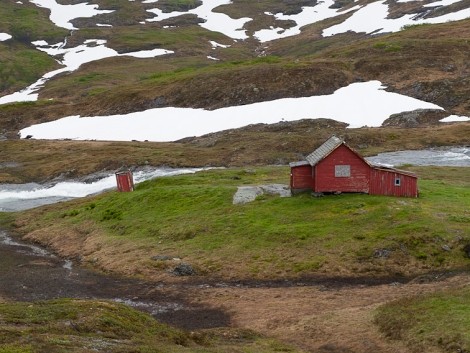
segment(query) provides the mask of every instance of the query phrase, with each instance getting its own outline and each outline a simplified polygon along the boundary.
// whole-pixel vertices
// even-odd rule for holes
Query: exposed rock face
[[[417,110],[404,112],[392,115],[382,123],[382,127],[389,127],[393,126],[398,127],[415,127],[436,124],[442,119],[450,114],[443,110],[429,109],[419,109]]]

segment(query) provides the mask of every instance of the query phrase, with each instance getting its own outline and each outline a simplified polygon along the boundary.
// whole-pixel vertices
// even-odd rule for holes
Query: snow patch
[[[252,20],[253,19],[244,17],[245,18],[234,19],[227,15],[222,13],[212,12],[217,7],[223,5],[231,4],[232,0],[203,0],[201,5],[195,8],[185,12],[180,12],[176,11],[169,13],[165,13],[161,10],[157,8],[147,10],[147,11],[156,15],[156,17],[146,20],[149,22],[157,22],[187,14],[193,14],[205,21],[199,24],[200,26],[209,30],[219,32],[225,34],[225,35],[234,39],[244,39],[248,38],[246,32],[243,28],[244,24]]]
[[[0,42],[8,40],[12,38],[12,36],[10,34],[6,33],[0,32]]]
[[[77,18],[90,18],[100,14],[105,14],[114,12],[114,10],[99,10],[99,5],[93,4],[89,4],[85,2],[72,5],[62,5],[57,3],[56,0],[30,0],[30,2],[40,7],[46,8],[50,10],[50,19],[56,26],[71,30],[76,28],[69,22]]]
[[[0,97],[0,104],[5,104],[14,102],[31,101],[35,101],[39,98],[37,91],[51,78],[63,72],[71,72],[76,70],[82,65],[89,62],[116,56],[130,56],[138,58],[150,58],[173,53],[173,51],[162,49],[158,49],[118,54],[116,51],[105,46],[106,40],[90,39],[85,41],[83,45],[71,48],[65,48],[65,43],[58,43],[50,45],[44,41],[37,41],[32,43],[40,50],[54,57],[63,56],[60,62],[64,67],[45,74],[42,78],[26,88],[18,92],[6,96]]]
[[[461,122],[470,121],[470,117],[454,115],[451,115],[447,117],[440,120],[440,122]]]
[[[216,48],[218,47],[223,48],[227,48],[231,46],[229,45],[225,45],[218,43],[214,41],[209,41],[209,42],[214,50]]]
[[[162,141],[172,141],[191,136],[197,136],[218,131],[235,128],[257,123],[276,123],[283,120],[288,121],[310,118],[328,118],[347,123],[349,127],[378,126],[392,114],[419,109],[443,109],[437,105],[395,93],[387,92],[378,80],[360,83],[354,83],[340,89],[329,95],[297,98],[287,98],[238,106],[228,107],[210,111],[199,109],[164,107],[122,115],[90,117],[69,116],[56,121],[36,125],[23,129],[20,133],[22,137],[30,135],[37,139],[113,140],[121,141],[139,140]]]

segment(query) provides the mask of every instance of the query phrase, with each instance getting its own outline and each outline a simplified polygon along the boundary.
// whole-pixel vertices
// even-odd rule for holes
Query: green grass
[[[24,88],[41,77],[43,73],[50,71],[56,67],[57,63],[47,54],[34,49],[28,48],[18,42],[10,45],[6,44],[0,44],[0,91]]]
[[[213,352],[276,352],[282,346],[284,352],[299,352],[292,348],[270,339],[265,338],[249,330],[225,329],[217,329],[190,333],[159,323],[150,316],[123,305],[111,302],[67,299],[28,303],[10,302],[0,304],[0,353],[72,352],[105,352],[109,353],[142,352],[208,353]],[[231,339],[226,337],[236,337]]]
[[[144,252],[170,253],[186,259],[196,267],[200,273],[223,275],[224,271],[230,271],[241,277],[273,277],[307,275],[319,272],[334,274],[339,268],[353,275],[376,273],[389,275],[415,273],[436,269],[452,268],[468,266],[469,260],[464,257],[462,249],[470,240],[469,221],[470,193],[466,168],[451,169],[463,178],[465,185],[457,185],[445,180],[420,180],[420,198],[415,199],[349,194],[316,198],[303,194],[290,198],[264,195],[253,202],[243,205],[232,205],[232,197],[238,185],[261,184],[276,182],[288,183],[288,169],[284,167],[264,167],[248,171],[241,169],[213,170],[191,175],[163,178],[141,183],[132,194],[112,192],[88,201],[65,204],[43,212],[29,211],[22,216],[35,218],[34,225],[25,226],[22,233],[43,229],[46,242],[48,227],[52,224],[57,233],[57,226],[64,231],[89,227],[88,233],[97,232],[105,236],[107,245],[112,247],[124,243],[142,247]],[[390,250],[390,258],[376,258],[376,249]],[[146,266],[153,266],[150,260],[144,262]]]
[[[2,1],[0,5],[0,18],[2,18],[0,25],[0,31],[8,33],[13,36],[13,40],[28,44],[32,41],[37,40],[43,40],[56,42],[61,41],[67,35],[68,31],[64,29],[56,27],[49,19],[47,10],[36,6],[27,2],[23,4],[17,4],[13,1]]]
[[[470,288],[462,289],[404,299],[380,307],[377,311],[375,319],[381,330],[388,338],[403,341],[415,351],[425,351],[434,346],[443,352],[468,352],[470,348]]]

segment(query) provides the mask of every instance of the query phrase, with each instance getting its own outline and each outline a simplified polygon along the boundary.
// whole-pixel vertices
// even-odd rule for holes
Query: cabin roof
[[[307,165],[310,166],[310,163],[306,161],[296,161],[298,162],[293,162],[289,163],[289,165],[291,168],[296,167],[303,166]]]
[[[397,169],[393,167],[386,166],[374,163],[374,164],[371,165],[374,169],[383,171],[396,173],[409,176],[414,178],[418,178],[418,176],[414,173],[412,172],[399,169]]]
[[[319,147],[305,158],[308,161],[311,166],[314,166],[323,159],[327,156],[339,146],[344,143],[344,141],[337,137],[333,135]]]

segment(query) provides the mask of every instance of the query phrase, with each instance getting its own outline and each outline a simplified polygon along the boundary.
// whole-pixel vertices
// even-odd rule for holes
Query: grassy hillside
[[[403,341],[415,351],[429,351],[429,349],[437,349],[443,352],[468,352],[470,348],[470,306],[470,291],[467,287],[459,290],[448,291],[435,294],[404,299],[385,305],[377,310],[376,321],[384,334],[390,339]]]
[[[287,167],[265,167],[261,168],[215,170],[202,172],[195,175],[163,178],[139,184],[134,193],[111,192],[94,198],[41,208],[15,215],[16,230],[31,240],[47,244],[66,257],[79,257],[85,262],[106,270],[153,278],[169,277],[169,272],[180,262],[172,260],[164,261],[151,259],[156,255],[180,258],[194,267],[199,275],[214,278],[234,279],[251,278],[267,279],[290,278],[322,274],[330,276],[407,276],[431,271],[468,267],[469,261],[462,249],[470,244],[469,219],[470,182],[467,168],[419,168],[420,182],[420,199],[409,199],[351,194],[313,198],[308,193],[289,198],[262,195],[254,202],[243,205],[232,205],[232,197],[238,186],[274,183],[288,183],[289,173]]]
[[[189,22],[177,28],[161,29],[162,24],[122,25],[111,28],[101,27],[87,27],[77,32],[69,41],[69,45],[78,45],[89,37],[107,39],[109,46],[120,52],[157,48],[173,49],[176,54],[150,59],[139,59],[127,57],[110,58],[84,65],[75,72],[55,78],[47,83],[39,97],[45,100],[53,98],[45,114],[41,102],[26,106],[0,106],[0,127],[13,131],[32,124],[70,115],[103,115],[129,112],[164,106],[216,108],[282,98],[328,94],[353,82],[368,80],[381,80],[390,90],[438,104],[454,114],[470,115],[468,76],[470,19],[437,25],[413,26],[398,33],[370,37],[348,34],[325,38],[320,37],[322,23],[304,28],[302,34],[262,45],[252,40],[234,42],[219,33],[211,32],[194,23]],[[226,49],[212,49],[209,40],[232,46]],[[239,4],[228,7],[233,11],[242,9]],[[208,60],[208,55],[222,59],[218,61]],[[16,120],[14,126],[9,123],[13,114]],[[247,11],[255,11],[252,6],[242,7]]]
[[[80,353],[93,352],[120,353],[143,352],[206,353],[215,352],[261,352],[265,353],[276,352],[300,352],[277,341],[265,338],[249,330],[231,329],[215,329],[202,332],[185,332],[159,323],[149,316],[123,305],[110,302],[61,299],[52,301],[29,303],[0,303],[0,353],[11,353],[73,352]]]

